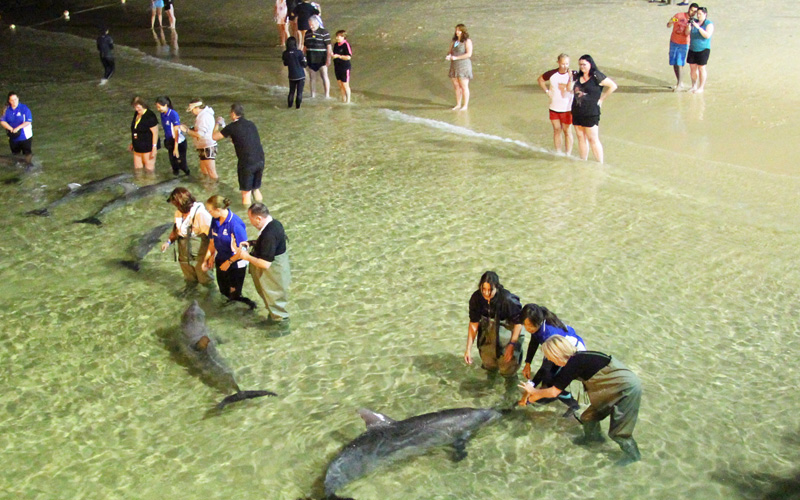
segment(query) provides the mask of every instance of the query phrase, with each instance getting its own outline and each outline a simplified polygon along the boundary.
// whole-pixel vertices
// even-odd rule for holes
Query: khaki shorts
[[[217,150],[217,146],[216,146],[206,148],[197,150],[200,160],[213,160],[216,158]]]

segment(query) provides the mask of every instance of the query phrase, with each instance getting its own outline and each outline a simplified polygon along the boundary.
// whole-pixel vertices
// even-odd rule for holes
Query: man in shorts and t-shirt
[[[667,28],[672,28],[672,32],[670,40],[669,59],[669,64],[673,66],[677,82],[673,90],[678,92],[683,88],[681,83],[682,77],[682,69],[685,65],[689,49],[691,28],[689,21],[696,14],[698,7],[698,3],[692,3],[689,7],[687,12],[681,12],[674,15],[667,24]]]
[[[307,61],[309,76],[310,77],[311,97],[315,96],[315,73],[319,73],[322,78],[325,93],[325,97],[329,99],[330,85],[327,68],[331,63],[332,59],[331,36],[327,30],[320,28],[317,20],[313,18],[308,20],[310,29],[305,33],[305,39],[303,49]]]
[[[244,118],[244,110],[242,104],[235,103],[231,105],[230,117],[232,122],[220,130],[214,130],[213,139],[217,141],[227,137],[232,140],[238,160],[237,166],[238,180],[244,206],[249,207],[251,203],[251,192],[256,202],[262,202],[262,195],[260,190],[265,161],[265,157],[258,130],[253,122]],[[219,125],[225,125],[220,116],[217,121]]]
[[[550,98],[549,114],[554,133],[553,137],[555,149],[558,154],[563,154],[562,146],[566,145],[566,155],[570,155],[573,147],[572,124],[572,116],[571,112],[573,95],[567,88],[572,78],[569,68],[570,60],[567,54],[562,53],[558,57],[558,68],[546,72],[538,78],[539,85]],[[549,81],[549,89],[547,84]]]

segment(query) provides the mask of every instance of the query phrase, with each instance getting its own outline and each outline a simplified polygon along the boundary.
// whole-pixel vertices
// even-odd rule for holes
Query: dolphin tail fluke
[[[249,399],[266,396],[277,396],[277,394],[271,391],[257,390],[253,391],[240,391],[225,398],[215,407],[219,410],[221,410],[226,406],[233,403],[247,399]]]
[[[26,212],[25,215],[32,216],[50,216],[50,214],[47,208],[43,208],[41,209],[37,209]]]
[[[92,224],[97,226],[101,226],[102,225],[102,221],[95,217],[90,217],[75,221],[77,223],[85,223]]]
[[[140,263],[136,261],[128,260],[121,260],[120,263],[122,266],[137,272],[140,270]]]

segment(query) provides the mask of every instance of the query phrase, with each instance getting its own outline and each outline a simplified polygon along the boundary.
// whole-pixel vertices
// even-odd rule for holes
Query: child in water
[[[347,34],[345,30],[338,30],[335,35],[336,42],[333,46],[332,50],[333,54],[332,56],[334,64],[335,75],[340,88],[342,102],[349,103],[351,94],[350,87],[350,75],[352,51],[349,43],[346,39]]]
[[[294,100],[296,109],[300,108],[302,101],[302,96],[305,80],[305,73],[304,69],[307,65],[305,57],[302,51],[297,49],[297,42],[295,37],[289,37],[286,42],[286,49],[283,53],[282,57],[284,65],[288,67],[288,75],[290,88],[288,98],[288,107],[291,108]]]

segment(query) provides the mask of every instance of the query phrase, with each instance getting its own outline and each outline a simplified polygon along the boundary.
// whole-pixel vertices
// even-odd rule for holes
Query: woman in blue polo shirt
[[[231,205],[230,200],[219,195],[214,195],[207,200],[206,208],[213,218],[211,223],[210,230],[211,239],[203,269],[208,270],[215,264],[217,281],[220,292],[231,301],[243,302],[251,309],[255,309],[256,303],[241,295],[247,268],[248,262],[235,256],[235,251],[240,244],[247,241],[246,227],[242,219],[227,208]]]
[[[573,328],[564,324],[556,315],[545,307],[531,303],[525,305],[522,310],[523,327],[532,335],[528,346],[523,373],[533,387],[538,386],[542,388],[551,387],[553,378],[558,372],[560,368],[545,357],[542,362],[541,367],[531,379],[531,362],[539,347],[549,338],[555,335],[560,335],[566,338],[575,345],[578,351],[585,351],[586,347],[582,338],[576,334]],[[556,398],[569,407],[564,416],[568,416],[578,409],[579,405],[568,390],[564,390]],[[551,402],[555,399],[547,399],[539,402]]]
[[[25,157],[25,161],[30,164],[32,157],[32,114],[29,108],[25,104],[20,103],[18,95],[14,91],[8,93],[7,105],[0,121],[0,126],[6,129],[9,140],[9,144],[12,154],[16,155],[22,153]]]
[[[165,133],[165,139],[164,144],[169,156],[170,163],[172,168],[173,174],[177,176],[181,170],[188,176],[190,173],[187,162],[187,142],[184,135],[181,131],[179,125],[181,124],[179,116],[176,110],[174,109],[170,98],[166,96],[159,96],[156,100],[156,107],[160,114],[162,123]]]

